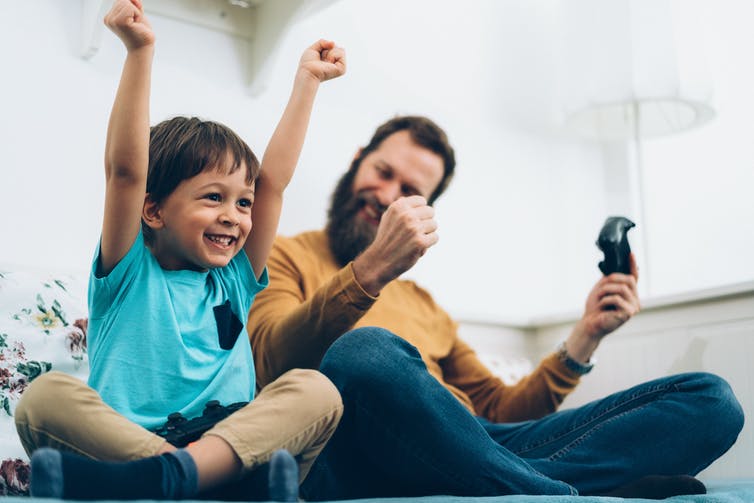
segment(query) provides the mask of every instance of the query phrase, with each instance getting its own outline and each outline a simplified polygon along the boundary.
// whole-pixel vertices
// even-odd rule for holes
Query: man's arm
[[[556,410],[565,398],[578,384],[580,377],[577,373],[566,367],[557,354],[551,354],[544,358],[533,372],[514,385],[506,385],[489,371],[478,359],[473,350],[460,340],[443,363],[443,371],[447,381],[465,392],[471,399],[478,414],[496,422],[519,421],[539,418]],[[637,289],[638,272],[634,257],[630,255],[631,275],[614,274],[601,278],[595,285],[588,296],[584,315],[575,326],[566,342],[568,356],[583,364],[587,363],[604,336],[614,331],[640,310]]]
[[[304,284],[307,280],[301,265],[302,259],[311,265],[330,256],[326,241],[312,248],[294,249],[288,240],[278,239],[267,262],[271,285],[258,295],[250,312],[248,325],[259,382],[264,385],[291,368],[317,368],[325,352],[336,339],[353,327],[372,305],[383,288],[413,266],[438,239],[434,211],[422,196],[409,196],[394,201],[383,214],[373,243],[351,263],[313,287]]]
[[[437,224],[434,218],[434,210],[422,196],[415,195],[407,197],[401,197],[389,205],[382,217],[374,240],[367,249],[354,260],[353,269],[356,279],[370,295],[377,296],[385,286],[411,268],[426,252],[429,248],[438,242]]]
[[[565,367],[555,354],[550,355],[541,361],[536,369],[515,384],[509,386],[496,376],[480,361],[472,348],[458,339],[450,354],[441,363],[444,377],[448,383],[460,389],[469,396],[477,414],[494,422],[514,422],[540,418],[557,410],[564,399],[578,384],[580,376]]]
[[[145,196],[149,149],[149,101],[152,61],[154,49],[154,34],[144,14],[140,0],[116,0],[104,22],[123,42],[128,50],[108,127],[105,156],[106,191],[99,268],[101,274],[108,274],[125,255],[140,231],[142,210]]]
[[[603,277],[597,282],[588,295],[583,316],[575,326],[565,343],[568,356],[582,364],[588,362],[590,358],[604,337],[614,331],[640,311],[640,305],[637,288],[638,276],[638,268],[633,253],[630,257],[630,274],[614,273]]]
[[[277,229],[282,205],[283,193],[290,181],[302,149],[316,93],[321,82],[343,75],[345,71],[345,52],[331,41],[320,40],[306,49],[301,58],[289,101],[265,151],[261,166],[261,171],[256,183],[255,199],[253,207],[253,227],[244,248],[255,272],[256,276],[260,277],[265,266]]]
[[[350,263],[319,284],[319,276],[311,271],[327,260],[322,257],[328,253],[324,243],[305,249],[292,240],[278,237],[272,250],[267,264],[271,284],[257,296],[249,316],[248,327],[255,360],[258,382],[262,386],[272,381],[291,368],[318,368],[323,355],[335,340],[354,326],[373,304],[376,299],[365,292],[354,278]]]

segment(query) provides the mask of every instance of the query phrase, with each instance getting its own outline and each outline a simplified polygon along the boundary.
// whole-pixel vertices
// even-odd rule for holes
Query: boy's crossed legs
[[[253,401],[216,425],[199,440],[183,450],[177,451],[161,437],[133,423],[106,405],[95,391],[76,378],[57,372],[51,372],[36,379],[24,394],[15,414],[17,428],[24,448],[30,453],[42,447],[50,447],[63,453],[46,453],[47,463],[58,454],[62,477],[60,498],[161,498],[190,497],[239,479],[270,461],[275,451],[284,449],[296,456],[300,471],[299,483],[305,478],[311,465],[334,431],[342,413],[342,404],[337,390],[324,376],[312,370],[292,370],[264,388]],[[132,468],[185,481],[174,485],[154,475],[152,485],[144,484],[142,471],[138,485],[133,483]],[[290,463],[278,455],[276,466],[284,473],[290,473]],[[92,477],[93,465],[103,474],[100,478]],[[85,479],[86,483],[77,483],[77,475],[81,470]],[[272,479],[281,484],[279,474],[272,473]],[[118,463],[92,463],[91,459]],[[139,460],[140,466],[123,462]],[[36,488],[33,473],[32,492]],[[257,494],[262,499],[269,495]]]

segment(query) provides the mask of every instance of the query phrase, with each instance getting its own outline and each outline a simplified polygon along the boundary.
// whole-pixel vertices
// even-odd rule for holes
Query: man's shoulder
[[[327,249],[327,236],[323,230],[306,231],[292,236],[277,235],[274,245],[276,248],[287,251],[293,251],[304,252],[308,251],[315,252],[320,252]]]
[[[330,250],[327,235],[323,230],[303,232],[293,236],[277,236],[270,257],[270,262],[285,262],[298,264],[302,266],[305,264],[318,264],[318,268],[324,267],[324,264],[330,265],[335,263]]]
[[[392,281],[395,287],[405,293],[410,294],[415,297],[418,297],[429,303],[436,304],[430,292],[411,279],[400,279]]]

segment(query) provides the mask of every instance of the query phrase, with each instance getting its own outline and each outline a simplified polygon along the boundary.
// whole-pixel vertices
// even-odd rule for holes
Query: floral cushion
[[[86,347],[86,275],[57,274],[0,266],[0,495],[26,494],[28,490],[29,471],[28,458],[21,445],[16,432],[13,415],[17,403],[29,383],[38,376],[53,369],[68,373],[83,380],[87,379],[89,370]]]

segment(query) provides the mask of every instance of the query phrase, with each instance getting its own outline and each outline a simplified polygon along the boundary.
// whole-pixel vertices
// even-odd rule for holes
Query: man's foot
[[[30,491],[32,496],[63,499],[182,499],[194,497],[198,489],[198,473],[192,457],[185,451],[181,450],[157,456],[129,462],[105,462],[93,460],[82,456],[47,448],[43,448],[34,452],[31,458],[31,470]]]
[[[653,475],[643,477],[619,487],[613,491],[599,494],[601,496],[607,496],[629,498],[662,499],[679,495],[706,494],[706,488],[704,484],[694,477],[687,475],[676,475],[670,476]]]
[[[270,460],[269,467],[269,498],[272,501],[285,502],[298,502],[299,475],[298,464],[292,455],[286,450],[281,449],[274,452]]]

